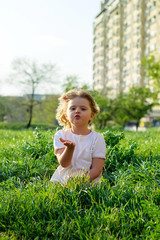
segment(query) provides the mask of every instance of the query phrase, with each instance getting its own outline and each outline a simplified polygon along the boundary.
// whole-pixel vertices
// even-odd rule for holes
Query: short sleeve
[[[54,154],[56,149],[64,148],[65,147],[63,143],[58,139],[60,138],[64,138],[64,135],[63,130],[59,130],[61,131],[56,132],[54,136]]]
[[[103,137],[99,132],[93,149],[93,153],[92,157],[95,158],[104,158],[105,160],[106,152],[106,146],[105,141]]]

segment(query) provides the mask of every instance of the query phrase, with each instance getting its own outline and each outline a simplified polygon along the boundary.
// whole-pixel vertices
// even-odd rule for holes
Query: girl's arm
[[[87,174],[89,174],[89,179],[91,183],[94,179],[95,179],[101,174],[104,164],[105,159],[101,158],[93,158],[92,160],[92,164],[91,168],[88,172]]]
[[[65,148],[57,149],[56,151],[56,155],[59,162],[61,166],[65,168],[69,166],[71,163],[72,158],[75,147],[75,143],[72,142],[68,140],[63,140],[65,139],[60,138],[60,141],[66,146]]]

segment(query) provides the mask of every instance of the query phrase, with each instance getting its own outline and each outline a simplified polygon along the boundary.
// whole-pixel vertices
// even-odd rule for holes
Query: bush
[[[54,155],[53,143],[51,138],[49,142],[48,137],[48,136],[43,135],[37,128],[33,133],[33,137],[31,141],[30,142],[26,141],[21,145],[17,145],[16,147],[12,148],[0,148],[0,156],[1,160],[0,165],[0,181],[2,181],[6,180],[11,177],[16,176],[17,176],[22,180],[26,179],[24,180],[26,181],[32,178],[32,177],[36,177],[38,176],[42,178],[46,177],[50,178],[50,177],[54,170],[54,165],[58,166],[57,165],[57,161]],[[47,132],[50,136],[53,132]]]

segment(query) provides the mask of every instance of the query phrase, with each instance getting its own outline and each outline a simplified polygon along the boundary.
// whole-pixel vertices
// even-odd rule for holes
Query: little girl
[[[60,165],[56,170],[52,176],[51,181],[65,183],[70,176],[76,176],[87,175],[90,181],[98,181],[102,175],[102,171],[104,164],[106,149],[104,138],[101,134],[94,131],[89,128],[89,125],[92,120],[99,111],[97,104],[89,93],[83,90],[70,90],[61,97],[59,105],[57,109],[57,113],[56,117],[60,125],[64,126],[64,129],[60,130],[55,134],[54,139],[54,152],[57,158]]]

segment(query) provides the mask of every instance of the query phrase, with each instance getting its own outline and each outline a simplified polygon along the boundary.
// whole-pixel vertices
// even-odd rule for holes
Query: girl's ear
[[[96,115],[92,112],[91,114],[90,121],[93,120],[93,119],[95,116]]]

